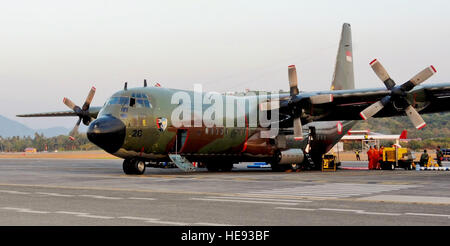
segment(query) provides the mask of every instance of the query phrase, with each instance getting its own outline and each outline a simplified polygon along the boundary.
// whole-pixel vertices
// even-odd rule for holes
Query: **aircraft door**
[[[178,153],[182,152],[187,142],[187,141],[189,134],[187,129],[177,129],[176,138],[175,144],[173,148],[173,152]]]

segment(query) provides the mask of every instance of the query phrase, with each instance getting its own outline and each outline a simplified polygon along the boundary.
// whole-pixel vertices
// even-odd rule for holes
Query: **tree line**
[[[42,134],[36,133],[35,132],[34,137],[28,136],[22,137],[16,136],[5,138],[0,137],[0,152],[23,152],[27,148],[36,148],[38,152],[45,151],[54,152],[55,150],[60,151],[69,151],[88,150],[92,150],[99,149],[96,145],[92,144],[87,138],[86,134],[78,134],[74,136],[75,140],[71,140],[67,135],[61,135],[53,137],[46,137]]]
[[[420,130],[415,129],[415,128],[406,116],[401,117],[381,118],[372,118],[366,121],[360,121],[352,128],[356,130],[367,129],[373,132],[377,132],[387,134],[400,134],[405,128],[408,132],[407,138],[412,140],[407,143],[403,142],[401,145],[415,150],[424,149],[433,149],[439,146],[442,148],[450,148],[450,128],[448,123],[450,120],[450,113],[436,113],[432,114],[427,114],[421,115],[427,124],[426,127]],[[387,142],[385,146],[389,146]]]

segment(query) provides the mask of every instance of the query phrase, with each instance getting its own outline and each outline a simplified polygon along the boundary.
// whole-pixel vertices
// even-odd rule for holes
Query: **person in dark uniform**
[[[425,166],[428,162],[429,156],[426,149],[425,149],[420,158],[420,164],[421,166]]]
[[[440,150],[440,146],[437,146],[436,152],[437,160],[437,165],[438,163],[439,167],[442,167],[442,163],[441,163],[443,159],[443,153],[441,149]]]

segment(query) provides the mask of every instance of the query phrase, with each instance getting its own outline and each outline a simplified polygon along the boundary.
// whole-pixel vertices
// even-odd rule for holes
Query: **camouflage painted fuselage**
[[[148,99],[150,105],[138,104],[131,105],[128,100],[124,99],[123,103],[109,103],[111,99],[107,101],[99,113],[97,119],[107,116],[112,116],[122,121],[126,128],[124,141],[118,150],[110,153],[116,156],[126,159],[137,158],[148,161],[169,161],[168,153],[178,153],[193,161],[201,162],[210,161],[225,161],[230,162],[253,161],[273,161],[274,156],[281,151],[292,148],[305,149],[307,142],[307,136],[301,141],[297,141],[280,131],[276,138],[261,138],[261,131],[266,131],[268,127],[262,127],[258,118],[260,113],[257,107],[248,107],[256,99],[262,97],[257,95],[247,96],[235,96],[229,95],[223,96],[223,117],[215,120],[223,123],[219,126],[208,127],[202,122],[200,126],[194,126],[194,119],[205,112],[212,104],[202,104],[200,112],[194,108],[194,92],[157,87],[144,87],[142,88],[134,88],[117,92],[110,98],[129,98],[135,101],[141,100],[137,96]],[[313,152],[320,156],[331,148],[352,126],[354,122],[344,122],[343,129],[339,134],[336,126],[337,122],[315,122],[304,126],[307,134],[309,127],[315,127],[315,136],[314,141],[310,143]],[[178,92],[187,93],[190,97],[192,117],[190,122],[180,127],[175,127],[172,121],[172,114],[180,104],[172,102],[172,96]],[[162,119],[167,119],[167,125],[163,130],[157,122]],[[243,102],[247,104],[244,110],[238,111],[236,106]],[[226,115],[227,107],[234,107],[233,115]],[[268,97],[275,98],[287,96],[277,94]],[[202,99],[209,95],[202,93]],[[234,122],[231,127],[227,122]]]

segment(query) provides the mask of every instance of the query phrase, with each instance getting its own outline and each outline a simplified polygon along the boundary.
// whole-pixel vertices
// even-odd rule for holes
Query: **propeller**
[[[320,104],[329,103],[333,101],[333,94],[320,94],[303,97],[299,94],[297,73],[295,65],[289,65],[288,68],[288,72],[290,91],[290,97],[289,101],[280,101],[280,99],[272,99],[268,101],[264,102],[259,105],[261,111],[267,111],[280,108],[280,107],[287,106],[291,112],[293,120],[294,140],[302,140],[303,138],[302,126],[301,119],[302,109],[304,105],[304,100],[308,100],[310,102],[305,105],[314,104]]]
[[[297,73],[295,65],[289,65],[288,68],[288,72],[290,89],[290,93],[291,99],[290,104],[293,105],[292,110],[294,117],[293,121],[294,131],[294,140],[302,140],[303,138],[302,125],[300,115],[302,111],[301,109],[302,105],[298,100],[293,100],[299,93],[298,84]],[[319,95],[314,95],[306,98],[310,99],[311,104],[320,104],[332,102],[333,98],[332,94],[321,94]],[[301,96],[299,100],[302,100]],[[297,102],[299,103],[293,103]]]
[[[90,90],[88,95],[82,107],[81,108],[74,103],[69,99],[65,97],[62,102],[67,106],[74,111],[79,118],[73,129],[69,132],[69,137],[71,140],[75,140],[74,136],[78,133],[78,129],[81,122],[82,121],[84,125],[89,125],[92,119],[89,113],[89,108],[95,94],[96,88],[92,87]]]
[[[411,91],[414,87],[424,82],[438,71],[431,65],[420,72],[408,81],[397,87],[396,84],[393,80],[389,75],[386,70],[376,58],[370,64],[370,65],[375,73],[383,82],[388,90],[390,90],[390,94],[386,96],[379,101],[371,105],[362,111],[360,112],[360,116],[365,120],[373,116],[380,111],[387,105],[391,102],[395,108],[405,111],[406,114],[417,129],[421,129],[427,125],[420,115],[410,103],[406,100],[407,92]]]

